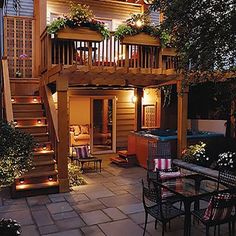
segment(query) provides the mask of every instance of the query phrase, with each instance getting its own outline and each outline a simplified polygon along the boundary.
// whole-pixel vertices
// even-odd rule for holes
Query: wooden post
[[[136,88],[134,91],[134,96],[136,97],[135,108],[135,131],[140,131],[142,127],[142,105],[143,89],[141,88]]]
[[[125,67],[127,70],[128,72],[129,64],[129,45],[125,45]]]
[[[68,111],[68,83],[67,79],[62,78],[58,78],[56,82],[58,98],[58,136],[59,140],[57,153],[58,153],[57,163],[58,167],[59,187],[59,191],[62,192],[68,192],[69,190],[68,169],[68,156],[69,138]]]
[[[162,49],[160,46],[159,50],[159,54],[158,63],[158,67],[159,69],[163,69],[163,65],[162,56]]]
[[[103,102],[103,109],[102,114],[103,118],[102,129],[102,133],[106,134],[107,132],[108,134],[108,99],[104,99]]]
[[[188,109],[188,88],[182,88],[182,80],[178,80],[177,83],[178,103],[178,114],[177,133],[178,133],[177,138],[177,157],[180,158],[183,150],[187,147],[187,129],[188,123],[187,119]]]

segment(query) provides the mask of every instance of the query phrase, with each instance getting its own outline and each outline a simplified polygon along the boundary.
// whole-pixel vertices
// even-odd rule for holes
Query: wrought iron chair
[[[203,224],[206,226],[206,236],[209,236],[209,231],[210,227],[214,227],[214,236],[216,232],[216,226],[220,226],[222,224],[228,223],[229,225],[229,236],[234,236],[235,234],[236,209],[235,207],[236,203],[236,201],[235,192],[233,195],[231,190],[227,193],[221,194],[214,194],[210,200],[208,208],[204,209],[196,210],[192,211],[192,215]],[[227,196],[226,194],[228,194],[228,195],[227,199],[222,196]],[[220,233],[219,228],[218,229],[218,233]]]
[[[161,185],[157,183],[157,187],[152,188],[146,187],[145,188],[144,183],[142,179],[143,195],[143,204],[145,211],[145,222],[143,236],[145,235],[148,217],[148,213],[149,214],[156,219],[155,226],[155,230],[157,227],[157,221],[161,222],[162,224],[162,236],[164,236],[164,232],[166,231],[166,224],[172,220],[173,219],[179,216],[184,215],[184,211],[181,210],[172,205],[171,203],[167,201],[163,202],[161,195]]]

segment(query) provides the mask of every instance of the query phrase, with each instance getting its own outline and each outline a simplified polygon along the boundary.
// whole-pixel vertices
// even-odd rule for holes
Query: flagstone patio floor
[[[116,166],[107,161],[103,163],[103,168],[101,173],[87,173],[83,175],[88,184],[82,186],[74,187],[72,192],[66,193],[55,194],[17,199],[11,199],[5,196],[0,197],[0,217],[16,219],[22,226],[22,236],[78,236],[82,235],[91,236],[133,236],[131,235],[139,236],[143,235],[144,219],[144,211],[141,198],[141,179],[146,177],[146,172],[143,168],[137,167],[124,169]],[[171,227],[165,234],[166,236],[183,235],[183,224],[184,218],[181,217],[171,222]],[[154,219],[149,216],[147,231],[146,235],[161,235],[161,226],[159,223],[156,231],[154,227]],[[205,234],[203,226],[196,224],[192,228],[191,236],[200,236]],[[227,227],[221,227],[222,235],[228,235],[227,231]]]

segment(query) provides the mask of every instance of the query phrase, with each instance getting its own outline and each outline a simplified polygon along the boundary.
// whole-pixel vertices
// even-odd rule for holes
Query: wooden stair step
[[[14,119],[16,119],[16,120],[20,118],[29,117],[35,118],[39,117],[43,117],[44,113],[43,109],[41,108],[42,109],[34,110],[13,110]]]
[[[48,125],[26,125],[20,126],[16,125],[16,128],[24,132],[31,133],[29,134],[42,133],[46,133],[47,131]]]
[[[46,131],[45,133],[33,133],[31,134],[34,138],[36,142],[48,142],[49,140],[49,135]]]
[[[136,155],[134,154],[127,153],[129,152],[126,150],[121,150],[116,153],[121,157],[127,158],[128,157],[134,157],[135,159]]]
[[[54,176],[58,174],[58,171],[56,170],[51,170],[53,171],[49,171],[41,172],[43,171],[38,172],[30,173],[30,171],[24,174],[20,177],[16,179],[17,181],[17,179],[26,178],[37,178],[47,176]]]
[[[54,186],[59,186],[59,182],[57,181],[54,181],[50,182],[50,184],[46,183],[30,184],[25,184],[23,189],[21,186],[22,185],[18,185],[17,184],[16,189],[20,191],[31,189],[39,189],[48,188]]]
[[[18,127],[19,126],[36,125],[38,126],[39,124],[43,125],[43,124],[45,125],[47,121],[47,118],[43,116],[41,117],[28,117],[14,118],[14,121],[17,122]]]
[[[41,159],[34,161],[33,166],[33,168],[28,172],[32,173],[40,171],[51,171],[55,170],[55,166],[56,162],[54,159],[47,160],[43,160],[43,162]]]
[[[41,98],[40,96],[28,95],[13,95],[12,97],[11,95],[11,100],[13,104],[22,103],[41,103]]]
[[[11,194],[13,198],[19,198],[33,196],[47,194],[59,193],[59,182],[57,181],[49,181],[47,182],[42,183],[26,184],[13,186]]]
[[[44,161],[46,160],[42,160],[35,162],[34,162],[33,166],[37,166],[35,167],[40,166],[51,165],[56,164],[56,162],[53,158],[52,160],[48,160]]]
[[[42,110],[42,103],[12,103],[13,109],[14,112],[18,110],[18,111],[21,110]]]
[[[46,141],[44,142],[37,142],[36,145],[35,150],[34,148],[35,152],[40,151],[52,150],[52,145],[50,141]]]

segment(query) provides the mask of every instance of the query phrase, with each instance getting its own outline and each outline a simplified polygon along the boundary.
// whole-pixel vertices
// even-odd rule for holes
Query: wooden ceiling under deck
[[[53,67],[48,72],[46,82],[48,84],[55,83],[57,79],[64,79],[68,80],[69,86],[98,86],[100,87],[104,86],[128,87],[146,87],[155,86],[171,81],[176,80],[178,76],[174,71],[170,71],[164,74],[158,74],[156,70],[154,74],[146,73],[132,69],[130,73],[128,68],[114,69],[103,67],[90,68],[86,66],[80,67],[73,66],[69,67],[65,67],[62,65],[58,65]]]

